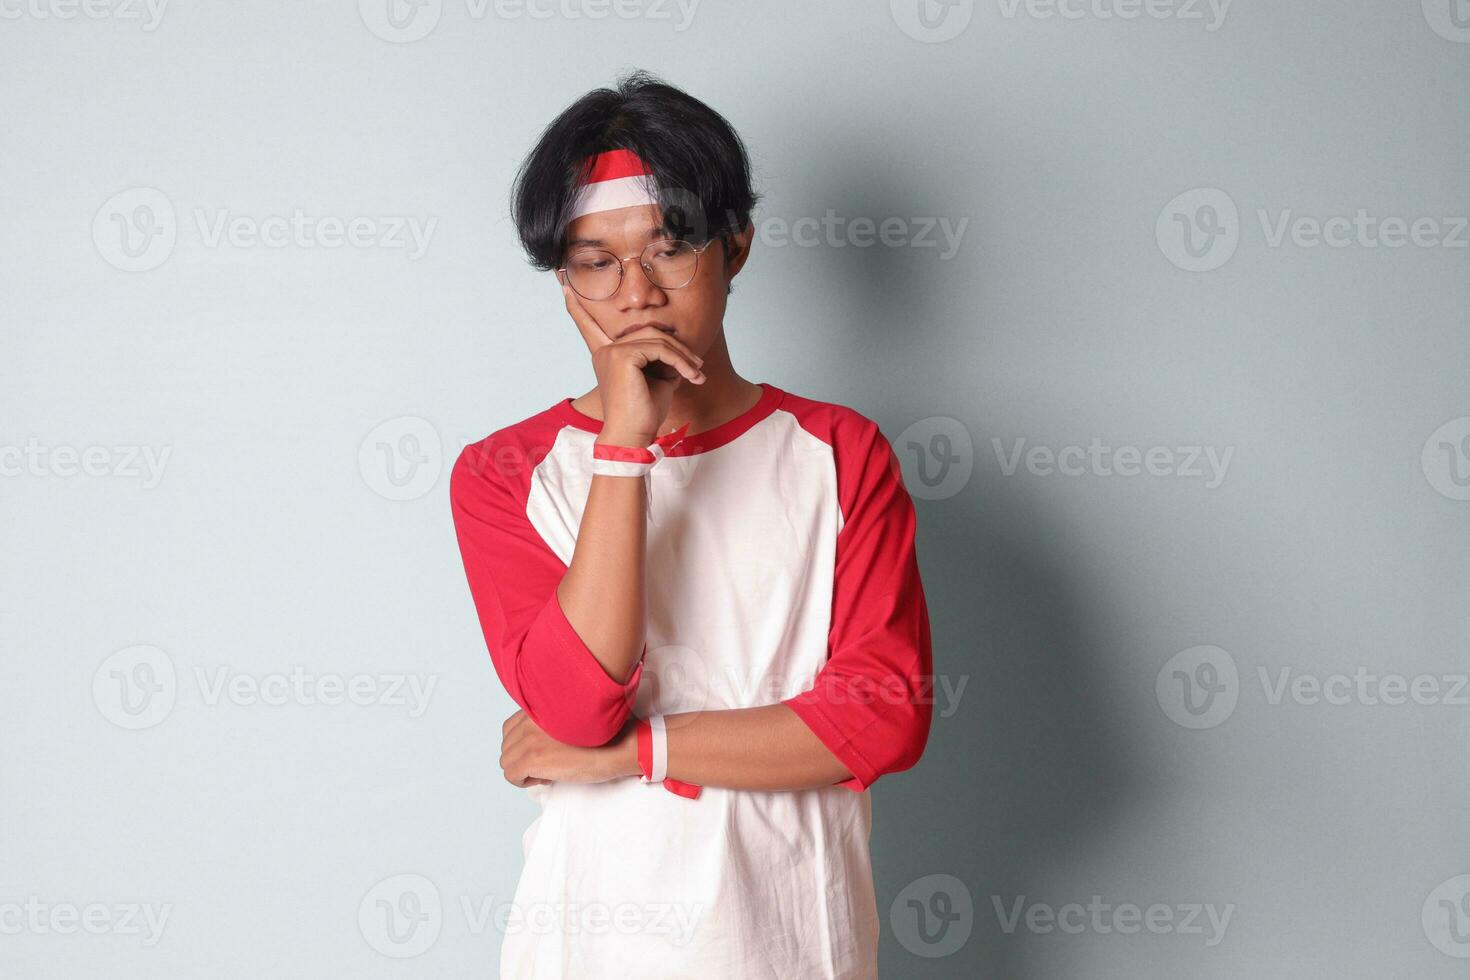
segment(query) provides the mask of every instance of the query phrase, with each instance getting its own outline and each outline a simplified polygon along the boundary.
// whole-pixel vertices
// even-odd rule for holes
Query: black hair
[[[647,164],[656,182],[665,225],[678,236],[699,244],[736,233],[747,225],[758,197],[752,189],[749,160],[744,144],[729,123],[707,104],[639,69],[618,78],[615,88],[595,88],[560,113],[544,130],[517,173],[512,190],[511,216],[531,264],[542,271],[559,267],[565,252],[567,220],[586,159],[594,154],[613,149],[629,149]]]

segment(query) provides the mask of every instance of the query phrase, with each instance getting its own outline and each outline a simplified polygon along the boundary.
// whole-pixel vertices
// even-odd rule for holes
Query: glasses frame
[[[663,239],[651,242],[638,252],[619,258],[610,250],[599,248],[590,248],[582,249],[568,256],[568,261],[574,256],[592,252],[600,252],[612,256],[617,263],[619,276],[618,283],[614,290],[606,296],[597,298],[588,297],[583,294],[571,283],[566,264],[554,270],[560,280],[570,287],[578,296],[591,302],[599,302],[611,299],[619,293],[626,278],[626,264],[630,259],[637,258],[640,266],[653,285],[660,289],[674,289],[686,287],[698,273],[700,254],[722,236],[712,236],[704,245],[697,246],[685,239]],[[672,242],[682,242],[689,245],[695,255],[695,262],[688,279],[678,286],[664,286],[654,282],[651,276],[649,264],[643,260],[643,256],[655,246],[666,245]]]

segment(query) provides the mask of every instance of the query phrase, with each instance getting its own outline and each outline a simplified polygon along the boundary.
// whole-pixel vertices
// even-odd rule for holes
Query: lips
[[[646,327],[653,327],[667,333],[673,334],[675,332],[674,328],[664,323],[653,321],[636,323],[626,327],[617,334],[615,339],[620,339],[627,334]]]

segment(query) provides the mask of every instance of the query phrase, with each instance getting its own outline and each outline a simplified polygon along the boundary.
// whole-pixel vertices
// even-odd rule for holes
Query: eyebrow
[[[603,248],[607,247],[607,242],[601,239],[582,237],[569,239],[566,246],[568,250],[580,247],[592,247]],[[645,231],[649,241],[653,241],[663,237],[667,237],[673,234],[671,230],[664,225],[658,225]]]

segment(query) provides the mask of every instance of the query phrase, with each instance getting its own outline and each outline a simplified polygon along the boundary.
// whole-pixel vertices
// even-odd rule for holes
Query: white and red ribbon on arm
[[[662,782],[668,776],[667,769],[668,765],[666,729],[662,715],[653,715],[647,719],[650,728],[651,742],[649,780]]]
[[[702,791],[701,786],[667,777],[667,742],[666,729],[662,714],[638,720],[635,727],[637,758],[642,782],[661,782],[666,790],[684,798],[697,799]]]
[[[643,477],[675,446],[684,438],[689,426],[688,422],[657,439],[646,448],[630,447],[593,443],[592,474],[619,477]],[[654,517],[652,481],[645,481],[645,515],[650,524],[657,523]]]
[[[602,475],[632,477],[643,476],[676,445],[683,440],[689,426],[687,422],[676,429],[656,439],[645,448],[620,446],[594,443],[592,471],[594,475]]]

